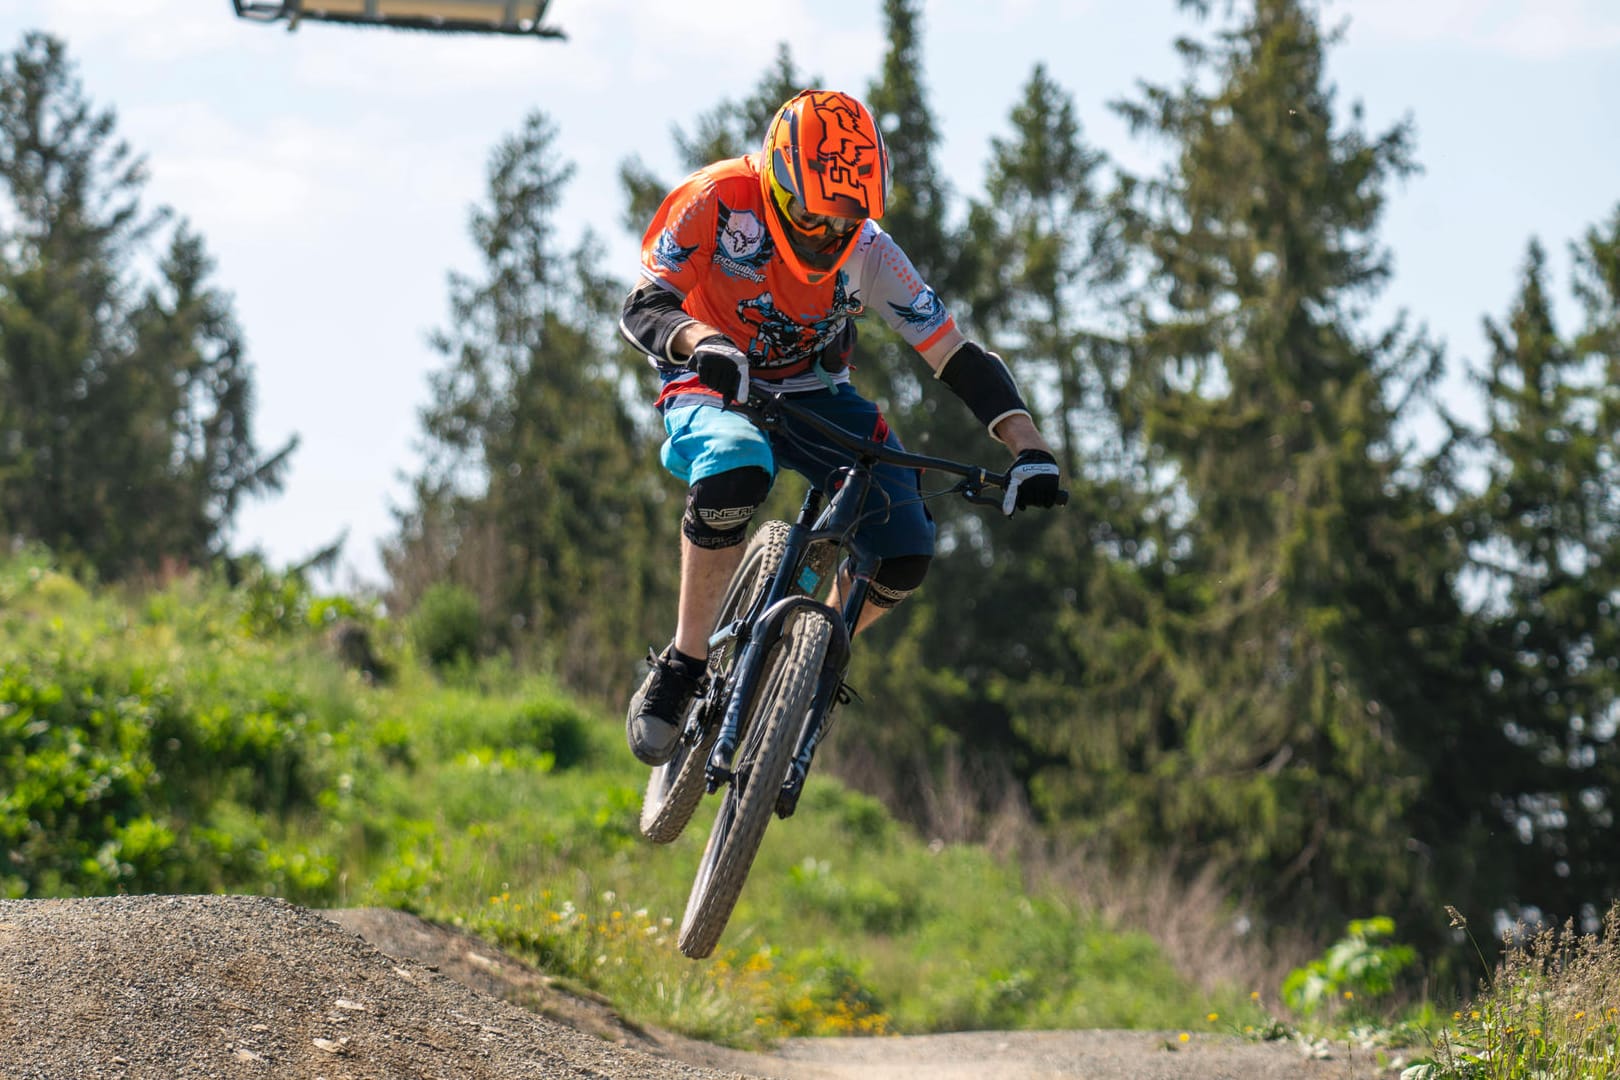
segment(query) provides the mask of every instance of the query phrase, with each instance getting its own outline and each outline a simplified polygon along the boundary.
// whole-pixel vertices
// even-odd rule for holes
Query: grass
[[[1095,863],[1001,845],[919,840],[874,801],[815,773],[796,816],[770,828],[749,883],[715,958],[689,962],[672,942],[713,807],[706,804],[686,836],[664,848],[642,841],[635,828],[645,771],[623,750],[621,719],[582,705],[544,678],[494,663],[430,672],[399,627],[343,598],[314,597],[295,583],[263,574],[233,588],[195,577],[137,594],[84,587],[32,554],[0,562],[0,896],[229,891],[280,895],[311,906],[389,905],[462,926],[609,997],[628,1018],[718,1042],[752,1047],[789,1035],[876,1034],[1003,1028],[1139,1028],[1291,1039],[1332,1052],[1434,1045],[1407,1080],[1620,1076],[1620,907],[1597,935],[1551,930],[1517,937],[1476,1000],[1459,1006],[1389,1006],[1391,984],[1366,963],[1392,961],[1400,947],[1371,921],[1302,970],[1318,979],[1320,1011],[1308,1016],[1279,1000],[1285,978],[1233,943],[1230,912],[1209,885],[1105,873]],[[396,677],[376,686],[333,661],[322,632],[334,613],[365,620]]]
[[[1020,862],[969,843],[926,843],[896,824],[878,802],[814,774],[795,818],[773,824],[716,958],[691,962],[672,943],[713,808],[712,799],[680,841],[662,848],[640,839],[636,826],[645,772],[622,747],[622,719],[581,705],[546,679],[493,663],[430,672],[399,627],[340,598],[314,597],[291,580],[260,574],[235,587],[193,576],[138,594],[83,587],[36,555],[0,562],[0,844],[13,852],[0,871],[0,894],[18,896],[187,891],[267,892],[311,906],[390,905],[467,928],[611,998],[627,1017],[716,1041],[752,1046],[791,1034],[872,1034],[1008,1027],[1147,1027],[1216,1030],[1206,1018],[1241,997],[1191,986],[1148,935],[1121,931],[1061,883],[1032,884]],[[334,662],[322,632],[333,613],[364,619],[396,676],[377,686]]]
[[[488,715],[523,716],[546,692],[531,682],[504,695],[484,693],[473,713],[461,692],[425,684],[392,691],[414,703],[395,717],[402,725],[429,725],[404,735],[409,746],[432,741],[436,753],[386,776],[369,801],[401,825],[402,844],[359,876],[374,883],[369,898],[455,923],[604,993],[629,1015],[699,1037],[743,1045],[799,1034],[863,1034],[993,1027],[1183,1026],[1209,1013],[1209,997],[1184,983],[1148,936],[1116,932],[1056,891],[1028,892],[1017,867],[970,845],[926,845],[896,825],[876,801],[814,777],[794,819],[773,824],[715,961],[699,964],[680,957],[672,942],[713,808],[702,809],[687,834],[666,848],[647,844],[634,831],[645,772],[622,751],[619,719],[576,713],[583,750],[570,768],[558,768],[542,754],[509,749],[515,738]]]
[[[1494,967],[1479,996],[1451,1013],[1451,1022],[1436,1032],[1432,1059],[1407,1070],[1407,1080],[1604,1080],[1620,1075],[1620,902],[1609,909],[1600,933],[1579,933],[1572,924],[1526,932],[1522,926],[1504,936],[1504,960]],[[1467,919],[1451,907],[1452,926],[1468,934]]]

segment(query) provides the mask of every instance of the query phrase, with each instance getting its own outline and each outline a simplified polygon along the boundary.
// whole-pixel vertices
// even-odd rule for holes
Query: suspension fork
[[[705,769],[707,789],[710,794],[734,778],[733,763],[739,741],[744,712],[754,698],[767,654],[780,638],[789,615],[807,604],[826,610],[825,606],[809,597],[791,595],[795,586],[801,584],[799,579],[815,523],[826,497],[815,485],[807,490],[794,526],[789,532],[780,566],[744,616],[717,632],[709,646],[730,636],[738,653],[725,694],[725,708],[721,729]]]
[[[845,595],[835,635],[837,641],[828,651],[777,806],[777,813],[784,818],[792,814],[806,779],[816,747],[827,732],[834,700],[841,690],[851,654],[851,640],[866,602],[872,576],[880,560],[868,552],[859,541],[850,541],[850,586]],[[848,470],[824,520],[817,531],[843,537],[852,534],[874,484],[871,472],[865,468]]]
[[[755,694],[764,666],[763,662],[772,647],[781,640],[788,620],[801,609],[812,609],[833,621],[835,642],[842,642],[842,653],[848,657],[847,632],[843,631],[840,614],[814,598],[802,595],[793,595],[784,598],[767,609],[756,623],[739,665],[747,664],[729,698],[722,727],[705,770],[708,792],[713,793],[723,784],[734,780],[733,762],[740,739],[743,713]]]
[[[872,575],[878,560],[862,553],[853,569],[850,589],[841,612],[841,623],[823,664],[814,697],[805,719],[797,748],[778,800],[776,813],[784,819],[793,813],[803,789],[815,751],[830,728],[831,713],[835,700],[841,689],[852,651],[852,635],[864,607]]]

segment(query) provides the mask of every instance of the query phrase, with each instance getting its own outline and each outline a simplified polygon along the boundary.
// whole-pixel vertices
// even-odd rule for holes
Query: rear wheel
[[[682,833],[705,792],[705,767],[720,727],[717,717],[708,717],[702,735],[696,743],[681,742],[673,759],[652,771],[645,791],[639,827],[644,837],[658,843],[670,843]],[[781,565],[790,528],[786,522],[768,521],[753,535],[723,598],[716,622],[716,629],[744,615],[758,592],[764,589]],[[715,648],[708,660],[709,679],[726,680],[737,654],[729,641]],[[834,554],[829,543],[814,544],[806,563],[819,580],[825,580]],[[710,708],[707,696],[694,701],[693,710]]]
[[[792,618],[766,662],[752,718],[736,756],[735,779],[725,791],[686,908],[678,940],[682,953],[695,959],[710,955],[727,925],[775,808],[814,694],[831,637],[831,624],[819,612],[805,609]]]

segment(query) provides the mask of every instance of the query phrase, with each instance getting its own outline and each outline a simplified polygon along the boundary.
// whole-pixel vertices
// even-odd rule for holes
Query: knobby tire
[[[812,701],[831,637],[830,622],[811,610],[793,617],[767,660],[753,717],[736,757],[737,780],[725,790],[685,911],[679,937],[680,950],[690,958],[703,958],[711,954],[731,916],[776,805]]]
[[[720,728],[719,717],[710,718],[704,736],[694,745],[683,740],[672,760],[652,770],[645,790],[639,825],[643,836],[656,843],[670,843],[681,835],[705,793],[705,767]],[[754,597],[774,577],[783,559],[789,527],[784,521],[770,521],[761,526],[750,540],[742,560],[725,593],[714,626],[718,628],[745,614]],[[710,679],[726,677],[737,653],[728,642],[709,657]],[[829,572],[833,552],[824,544],[813,545],[808,562],[823,580]],[[704,708],[705,702],[700,698],[693,703],[693,709]]]

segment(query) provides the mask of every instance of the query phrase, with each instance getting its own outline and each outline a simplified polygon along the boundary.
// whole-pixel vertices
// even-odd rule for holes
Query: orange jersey
[[[750,359],[750,377],[782,382],[787,389],[821,385],[811,369],[818,352],[836,339],[849,320],[872,308],[913,347],[924,350],[956,328],[953,319],[894,240],[873,221],[865,221],[848,261],[826,281],[810,286],[793,275],[778,256],[764,217],[767,211],[759,179],[757,154],[718,162],[692,174],[664,200],[642,239],[642,276],[680,296],[687,314],[724,332]],[[832,377],[847,382],[847,371]]]

